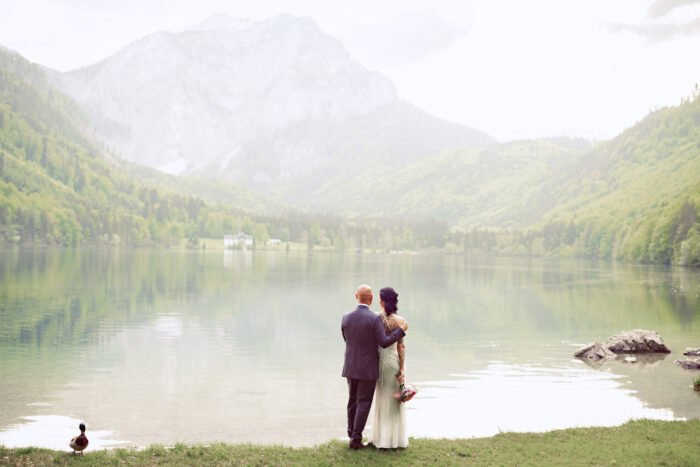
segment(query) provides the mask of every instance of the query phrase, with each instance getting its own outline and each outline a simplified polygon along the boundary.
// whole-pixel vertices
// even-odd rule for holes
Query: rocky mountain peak
[[[364,157],[376,154],[400,158],[392,148],[403,142],[391,141],[391,134],[426,134],[430,142],[406,157],[415,157],[430,148],[443,149],[449,140],[457,144],[491,139],[486,136],[433,121],[430,115],[421,115],[422,123],[406,117],[417,114],[409,107],[400,104],[394,84],[382,74],[369,70],[353,59],[340,41],[324,33],[312,18],[281,15],[259,21],[237,19],[219,13],[181,32],[158,32],[135,41],[114,55],[96,64],[52,77],[57,84],[85,108],[99,135],[125,158],[174,174],[195,174],[228,178],[244,184],[272,184],[311,174],[321,167],[338,167],[340,155],[365,147],[364,143],[338,136],[347,132],[351,138],[370,138]],[[386,136],[379,135],[364,122],[375,122],[381,114],[402,128],[387,129]],[[367,136],[357,136],[358,129]],[[455,135],[446,140],[444,134]]]
[[[211,31],[234,30],[239,31],[249,27],[254,23],[250,19],[234,18],[227,14],[223,13],[218,13],[201,22],[187,28],[186,31]]]

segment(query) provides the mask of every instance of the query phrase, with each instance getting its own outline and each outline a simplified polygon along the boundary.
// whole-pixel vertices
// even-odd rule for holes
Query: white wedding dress
[[[404,448],[408,446],[408,437],[406,427],[406,408],[404,403],[399,403],[394,399],[393,394],[400,386],[396,376],[399,370],[399,360],[396,342],[387,348],[380,348],[379,375],[374,395],[372,424],[369,440],[376,448]]]

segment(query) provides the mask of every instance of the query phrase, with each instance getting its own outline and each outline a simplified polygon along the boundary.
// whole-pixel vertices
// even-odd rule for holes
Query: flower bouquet
[[[401,403],[409,401],[413,398],[417,391],[416,387],[414,385],[401,382],[399,388],[392,394],[395,400]],[[400,375],[400,371],[397,375],[398,376]]]

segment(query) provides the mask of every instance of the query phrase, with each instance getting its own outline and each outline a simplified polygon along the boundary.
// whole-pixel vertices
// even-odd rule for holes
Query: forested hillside
[[[503,192],[494,191],[494,197],[484,200],[486,213],[509,203],[526,214],[549,204],[549,209],[528,227],[521,229],[475,229],[454,233],[447,237],[449,248],[455,251],[485,251],[496,254],[597,258],[700,267],[700,100],[696,91],[692,99],[685,99],[680,106],[657,110],[616,138],[599,144],[576,157],[529,177],[532,185],[516,183],[504,189],[510,190],[510,199],[502,197]]]
[[[194,238],[205,235],[220,235],[238,227],[246,211],[205,204],[199,199],[156,188],[136,181],[107,162],[109,156],[103,147],[90,134],[87,121],[76,103],[50,86],[43,70],[10,51],[0,48],[0,242],[8,244],[17,243],[61,244],[102,243],[139,245],[178,242],[184,237]],[[242,199],[238,200],[242,206],[248,199]],[[248,219],[252,231],[255,223]]]
[[[362,165],[363,173],[343,180],[337,180],[315,187],[306,202],[321,209],[335,209],[349,215],[365,214],[441,220],[448,222],[453,230],[477,228],[501,229],[510,227],[520,229],[537,223],[546,212],[556,204],[556,200],[547,196],[551,180],[549,176],[556,168],[572,161],[591,147],[587,141],[562,138],[521,141],[477,147],[464,146],[429,157],[404,166],[379,163]]]
[[[684,99],[680,106],[657,110],[614,139],[592,146],[584,141],[563,139],[520,141],[479,147],[463,147],[430,157],[398,169],[382,165],[368,166],[361,176],[316,187],[312,195],[323,206],[337,206],[341,212],[442,220],[448,222],[453,233],[444,240],[449,251],[478,250],[503,254],[572,256],[700,266],[700,100],[696,92],[692,99]],[[370,202],[355,193],[365,193]]]
[[[558,200],[557,206],[544,216],[544,248],[556,254],[610,258],[650,262],[700,265],[700,226],[698,222],[700,205],[700,100],[696,91],[692,99],[687,99],[678,107],[666,108],[653,112],[640,122],[614,139],[600,144],[557,174],[563,181],[560,189],[551,193]]]
[[[260,244],[272,237],[328,248],[393,250],[435,248],[454,252],[483,251],[502,254],[572,256],[700,266],[700,101],[697,92],[679,106],[656,111],[615,139],[592,146],[585,141],[565,139],[533,140],[449,150],[402,167],[389,164],[383,159],[358,155],[347,162],[358,166],[360,175],[328,180],[327,184],[306,184],[300,205],[306,212],[297,211],[234,184],[168,176],[113,157],[90,131],[89,123],[76,103],[50,85],[43,70],[14,53],[0,48],[0,244],[112,244],[135,245],[197,243],[198,237],[217,237],[240,230],[253,235]],[[329,217],[313,213],[311,208],[335,214]]]
[[[240,230],[255,237],[257,244],[263,244],[271,237],[307,243],[308,247],[322,246],[340,249],[359,248],[385,249],[422,248],[438,243],[447,231],[447,223],[412,223],[396,222],[391,219],[370,219],[360,222],[345,222],[341,218],[303,214],[294,210],[279,215],[280,205],[276,204],[277,215],[264,215],[271,210],[271,201],[228,182],[215,182],[197,179],[178,179],[113,158],[91,133],[86,119],[77,104],[49,84],[44,71],[13,52],[0,48],[0,244],[50,244],[63,245],[96,244],[124,245],[181,244],[185,238],[194,247],[199,237],[220,238]]]

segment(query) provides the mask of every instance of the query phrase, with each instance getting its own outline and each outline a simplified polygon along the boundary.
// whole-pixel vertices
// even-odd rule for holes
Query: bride
[[[404,382],[405,345],[402,338],[398,342],[386,348],[380,348],[379,373],[372,406],[374,411],[372,425],[372,429],[369,442],[378,448],[404,448],[408,446],[408,438],[406,428],[406,409],[405,404],[397,402],[392,395],[398,388],[400,382]],[[392,287],[386,287],[380,290],[380,305],[383,311],[378,314],[382,319],[386,333],[389,334],[400,325],[403,319],[396,314],[397,310],[398,295]]]

